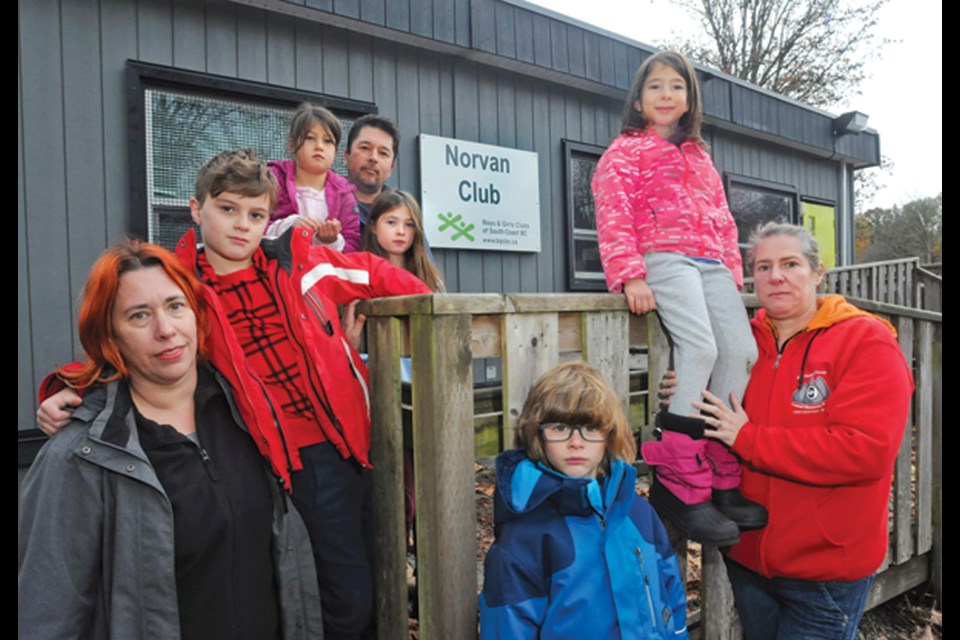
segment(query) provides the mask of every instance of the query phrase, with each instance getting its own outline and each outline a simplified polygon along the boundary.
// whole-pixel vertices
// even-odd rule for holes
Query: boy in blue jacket
[[[636,448],[620,402],[612,388],[595,368],[579,361],[555,366],[537,382],[526,402],[517,426],[518,449],[502,453],[497,460],[497,486],[495,502],[496,539],[485,561],[485,585],[480,598],[480,639],[509,638],[575,639],[688,638],[685,621],[686,600],[678,563],[663,526],[650,505],[635,493],[636,472],[629,463],[635,458]]]

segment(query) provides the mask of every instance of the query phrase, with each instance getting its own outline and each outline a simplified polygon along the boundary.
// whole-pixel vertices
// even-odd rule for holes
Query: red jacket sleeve
[[[837,351],[834,386],[826,400],[825,415],[821,418],[799,416],[796,423],[788,428],[773,424],[761,425],[752,421],[745,424],[734,442],[733,451],[759,471],[801,483],[824,486],[844,485],[877,480],[889,472],[902,440],[910,407],[913,386],[911,374],[897,343],[885,327],[875,320],[857,321],[857,330],[843,333],[842,340],[833,342]]]
[[[66,388],[66,384],[58,375],[59,369],[48,374],[41,383],[38,390],[38,399],[40,405],[47,399]],[[83,366],[81,362],[74,362],[65,366],[66,369],[79,369]],[[77,394],[82,396],[86,389],[76,389]]]
[[[345,254],[321,246],[305,247],[310,252],[301,270],[299,263],[296,268],[302,294],[315,286],[320,287],[320,291],[337,304],[346,304],[356,299],[360,299],[433,293],[425,284],[408,271],[394,266],[382,258],[366,252]],[[294,237],[293,242],[300,244],[300,238]],[[293,255],[299,255],[296,248]]]

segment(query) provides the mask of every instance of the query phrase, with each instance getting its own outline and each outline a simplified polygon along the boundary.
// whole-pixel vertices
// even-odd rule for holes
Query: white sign
[[[442,248],[540,252],[540,223],[538,161],[538,153],[422,134],[419,136],[421,169],[421,199],[425,232],[432,247]]]

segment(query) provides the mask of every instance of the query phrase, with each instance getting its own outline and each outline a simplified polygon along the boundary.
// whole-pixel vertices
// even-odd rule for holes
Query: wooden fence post
[[[910,414],[895,465],[895,474],[893,483],[894,501],[893,509],[894,531],[893,564],[902,564],[911,558],[914,552],[912,518],[912,487],[913,475],[911,458],[914,432],[921,423],[915,422]],[[914,319],[906,316],[894,317],[900,345],[908,366],[912,366],[914,351]]]
[[[420,639],[425,640],[467,639],[477,637],[477,584],[474,486],[475,482],[471,342],[471,316],[466,314],[451,315],[412,315],[410,328],[413,359],[413,428],[417,507],[418,588],[420,599]]]
[[[932,475],[933,453],[933,350],[934,326],[932,322],[924,320],[919,322],[917,365],[918,374],[916,379],[917,419],[921,427],[918,434],[916,460],[918,472],[917,508],[918,518],[916,554],[921,554],[931,550],[933,537],[932,517],[933,509],[933,479]]]
[[[403,454],[403,429],[402,425],[400,360],[403,348],[402,324],[400,319],[392,317],[370,317],[367,323],[368,344],[370,355],[372,435],[371,460],[375,470],[373,474],[373,518],[375,538],[376,598],[376,610],[379,639],[406,640],[408,633],[408,597],[406,581],[406,527],[404,515]]]
[[[942,437],[942,323],[938,323],[931,332],[931,359],[930,363],[931,373],[932,408],[931,417],[932,436],[931,440],[932,448],[932,473],[931,520],[933,536],[932,581],[937,607],[942,610],[943,606],[942,595],[942,583],[943,579],[942,564],[942,474],[943,470]]]
[[[738,616],[734,604],[734,598],[723,559],[719,549],[713,546],[703,545],[701,560],[701,640],[741,640],[742,634]]]

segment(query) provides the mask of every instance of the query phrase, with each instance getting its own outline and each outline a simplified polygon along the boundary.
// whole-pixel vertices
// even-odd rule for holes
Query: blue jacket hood
[[[626,517],[626,510],[622,508],[622,500],[616,500],[620,491],[633,492],[636,479],[636,472],[633,467],[618,459],[612,461],[609,475],[599,480],[566,476],[530,459],[524,449],[505,451],[496,458],[496,477],[497,489],[494,510],[495,523],[500,524],[514,520],[546,503],[550,503],[560,516],[585,516],[596,515],[605,520],[615,516]]]

